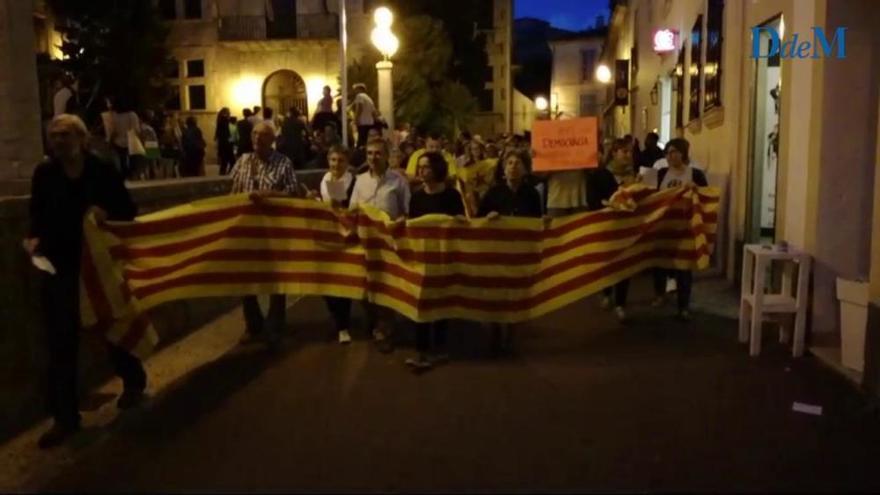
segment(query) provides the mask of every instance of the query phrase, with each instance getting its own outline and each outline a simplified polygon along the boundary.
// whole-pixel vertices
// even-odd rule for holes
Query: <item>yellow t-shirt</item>
[[[418,160],[426,153],[426,149],[419,149],[411,155],[407,163],[406,174],[411,177],[415,177],[417,174],[417,168]],[[443,151],[442,154],[448,165],[448,177],[453,178],[457,176],[457,167],[455,158],[447,152]]]

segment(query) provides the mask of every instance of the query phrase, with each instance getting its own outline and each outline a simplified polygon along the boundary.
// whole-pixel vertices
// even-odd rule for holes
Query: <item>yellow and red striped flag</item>
[[[285,293],[365,299],[390,308],[415,321],[458,318],[482,321],[519,322],[546,314],[652,267],[695,269],[707,267],[716,229],[719,192],[714,188],[680,188],[657,192],[640,184],[621,190],[611,201],[612,208],[555,219],[551,223],[525,218],[475,219],[464,225],[447,216],[431,215],[395,225],[379,210],[335,211],[320,202],[298,199],[271,199],[256,205],[244,195],[217,197],[143,216],[132,222],[111,222],[100,226],[86,219],[81,285],[82,324],[104,333],[107,339],[141,356],[148,355],[159,340],[147,317],[147,311],[165,302],[198,297]]]

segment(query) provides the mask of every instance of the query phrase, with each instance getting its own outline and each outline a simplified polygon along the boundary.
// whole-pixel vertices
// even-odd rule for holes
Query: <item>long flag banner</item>
[[[151,353],[159,339],[149,320],[147,311],[165,302],[198,297],[278,294],[332,296],[371,301],[419,322],[450,318],[513,323],[539,317],[650,268],[701,269],[708,266],[716,231],[719,191],[715,188],[678,188],[659,192],[639,184],[617,192],[606,209],[544,221],[524,218],[473,219],[465,223],[443,215],[430,215],[395,224],[383,212],[370,208],[336,212],[318,201],[299,199],[270,199],[256,204],[244,195],[217,197],[143,216],[132,222],[110,222],[99,225],[86,218],[81,281],[81,310],[83,325],[103,333],[106,339],[143,357]]]

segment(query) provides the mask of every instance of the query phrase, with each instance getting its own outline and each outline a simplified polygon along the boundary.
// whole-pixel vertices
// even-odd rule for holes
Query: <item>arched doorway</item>
[[[286,114],[289,108],[294,107],[298,109],[302,115],[308,115],[308,106],[306,86],[302,77],[295,72],[290,70],[280,70],[273,73],[266,78],[263,86],[262,101],[264,107],[268,107],[273,109],[276,115]]]

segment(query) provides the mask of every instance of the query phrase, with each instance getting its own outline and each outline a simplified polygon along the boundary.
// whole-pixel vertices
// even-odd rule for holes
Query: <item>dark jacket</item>
[[[641,167],[652,168],[656,161],[662,159],[665,155],[662,149],[656,146],[652,148],[646,147],[645,149],[641,154],[638,162],[636,163]]]
[[[253,148],[252,138],[253,124],[245,118],[243,118],[236,123],[239,136],[237,155],[242,155],[246,153],[250,153],[254,151]]]
[[[541,217],[543,213],[541,198],[536,189],[524,180],[515,193],[505,181],[497,184],[490,189],[482,199],[478,213],[478,217],[483,217],[494,211],[504,216],[527,217]]]
[[[603,201],[609,200],[619,187],[618,183],[613,173],[603,166],[587,172],[587,200],[589,211],[595,211],[604,208]]]
[[[133,219],[138,211],[126,188],[122,178],[112,165],[102,162],[92,154],[86,154],[84,171],[79,179],[71,179],[66,176],[60,163],[52,160],[40,164],[34,171],[30,202],[30,218],[29,237],[39,239],[38,251],[49,259],[60,273],[69,272],[78,273],[83,235],[82,225],[85,214],[90,207],[96,206],[106,211],[110,220],[124,221]]]

